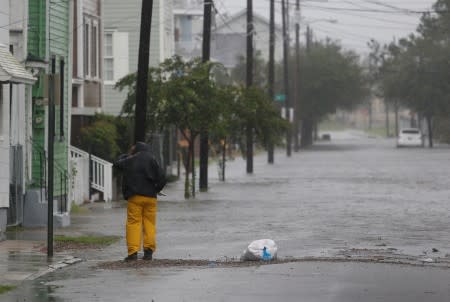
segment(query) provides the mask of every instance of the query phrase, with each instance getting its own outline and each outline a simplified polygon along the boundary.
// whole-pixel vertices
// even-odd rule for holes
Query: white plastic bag
[[[263,239],[257,240],[252,242],[244,251],[241,257],[241,261],[258,261],[265,260],[263,261],[275,260],[277,257],[277,252],[278,248],[276,244],[273,240],[269,239]]]

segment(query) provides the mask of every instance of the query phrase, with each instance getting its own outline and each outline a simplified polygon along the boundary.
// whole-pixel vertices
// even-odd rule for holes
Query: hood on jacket
[[[151,150],[150,145],[143,142],[137,142],[135,146],[134,152],[136,153],[141,152],[151,152]]]

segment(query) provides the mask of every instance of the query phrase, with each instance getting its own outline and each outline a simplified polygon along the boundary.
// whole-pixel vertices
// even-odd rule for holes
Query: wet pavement
[[[282,149],[277,153],[275,165],[267,165],[265,153],[255,156],[254,175],[245,174],[245,161],[240,158],[227,162],[226,182],[219,182],[216,165],[210,167],[210,189],[208,193],[199,193],[195,200],[183,200],[183,181],[169,185],[159,203],[158,216],[158,249],[154,256],[158,259],[198,259],[211,261],[238,258],[247,245],[254,239],[270,238],[278,242],[280,258],[313,258],[317,261],[237,268],[197,267],[160,267],[114,270],[96,268],[99,262],[120,260],[126,253],[124,239],[108,248],[98,251],[82,251],[71,253],[87,261],[28,282],[22,286],[28,290],[17,290],[2,296],[7,301],[48,301],[40,296],[56,301],[223,301],[268,301],[281,296],[286,301],[450,301],[450,240],[449,212],[450,147],[442,146],[432,149],[396,149],[394,140],[370,139],[360,132],[331,133],[332,141],[317,144],[312,149],[293,154],[292,158],[287,158]],[[92,204],[90,213],[72,216],[72,226],[60,232],[73,234],[124,235],[125,203],[113,203],[112,208],[105,208],[103,204]],[[327,261],[331,259],[363,261],[354,263]],[[366,262],[386,262],[412,264],[408,266]]]

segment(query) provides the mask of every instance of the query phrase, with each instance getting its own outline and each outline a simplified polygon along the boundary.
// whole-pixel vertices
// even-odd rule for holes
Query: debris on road
[[[273,240],[269,239],[263,239],[257,240],[252,242],[244,251],[241,257],[241,260],[246,261],[261,261],[259,260],[268,261],[277,259],[277,254],[278,248],[276,244]]]

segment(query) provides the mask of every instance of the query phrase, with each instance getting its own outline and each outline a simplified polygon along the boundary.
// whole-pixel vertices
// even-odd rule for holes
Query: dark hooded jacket
[[[139,195],[156,198],[158,193],[163,189],[166,183],[165,174],[152,154],[149,145],[141,142],[138,142],[135,147],[133,155],[122,155],[113,165],[123,172],[123,184],[122,189],[125,200],[134,195]]]

